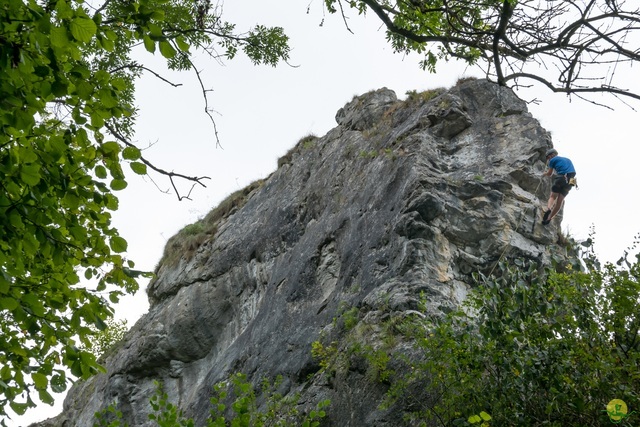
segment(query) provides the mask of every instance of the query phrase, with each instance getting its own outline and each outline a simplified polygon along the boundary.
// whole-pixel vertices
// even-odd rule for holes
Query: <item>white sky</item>
[[[290,65],[255,67],[241,55],[223,65],[201,57],[198,63],[207,88],[211,88],[210,104],[218,113],[216,120],[223,149],[217,149],[210,120],[203,112],[204,106],[199,86],[193,74],[166,74],[173,81],[184,85],[175,89],[149,75],[140,82],[137,96],[140,109],[136,138],[141,147],[155,144],[143,154],[161,168],[191,175],[210,175],[207,188],[197,187],[192,194],[193,201],[178,202],[174,194],[162,194],[150,181],[131,175],[129,188],[118,194],[121,206],[113,221],[129,244],[129,257],[135,260],[139,269],[152,270],[161,257],[166,241],[180,229],[202,217],[228,195],[257,179],[264,178],[277,168],[277,159],[310,132],[320,137],[335,126],[335,112],[356,95],[384,87],[394,90],[400,99],[409,91],[452,86],[462,76],[483,76],[481,71],[458,64],[440,65],[435,75],[419,70],[419,56],[404,57],[393,53],[376,18],[362,19],[355,17],[348,23],[355,34],[348,33],[338,15],[327,15],[321,28],[323,13],[320,0],[308,3],[291,0],[268,2],[257,0],[237,0],[225,4],[224,18],[244,30],[256,24],[285,27],[292,48]],[[571,158],[578,172],[579,189],[568,196],[562,228],[577,239],[586,239],[593,224],[596,230],[596,249],[604,261],[616,261],[640,231],[637,209],[640,168],[637,164],[640,152],[636,131],[640,114],[617,102],[615,112],[575,99],[571,102],[564,96],[539,87],[518,94],[524,99],[540,98],[541,105],[530,105],[530,111],[552,135],[554,143],[560,154]],[[117,317],[128,319],[130,327],[148,308],[145,291],[141,289],[136,296],[124,299],[117,309]],[[59,400],[54,408],[42,406],[15,420],[14,426],[24,426],[61,412],[62,396],[54,396]],[[154,177],[162,188],[169,189],[169,183],[161,177]],[[640,93],[637,73],[628,75]],[[161,64],[161,59],[145,57],[152,63]],[[613,102],[611,98],[603,98],[601,102]]]

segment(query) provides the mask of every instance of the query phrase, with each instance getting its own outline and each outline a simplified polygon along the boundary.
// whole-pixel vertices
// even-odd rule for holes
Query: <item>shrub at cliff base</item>
[[[387,396],[386,405],[398,404],[409,409],[404,416],[410,425],[467,425],[478,418],[476,414],[490,414],[492,426],[601,426],[614,422],[620,425],[639,425],[640,412],[634,413],[633,406],[640,402],[640,310],[640,254],[630,263],[628,253],[615,264],[601,265],[590,251],[584,258],[585,271],[542,271],[534,264],[520,260],[500,263],[495,277],[476,276],[479,285],[461,309],[439,319],[423,317],[411,321],[410,335],[420,353],[419,360],[408,361],[405,373],[396,377]],[[626,402],[615,407],[610,402]]]

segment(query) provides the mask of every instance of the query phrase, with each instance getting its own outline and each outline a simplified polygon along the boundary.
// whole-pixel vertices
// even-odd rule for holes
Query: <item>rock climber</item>
[[[575,177],[576,173],[575,169],[570,159],[558,156],[558,151],[552,148],[546,151],[547,170],[543,174],[544,177],[550,176],[555,172],[552,185],[551,192],[547,205],[547,209],[544,214],[542,222],[543,226],[549,224],[561,208],[565,198],[571,189],[576,183]]]

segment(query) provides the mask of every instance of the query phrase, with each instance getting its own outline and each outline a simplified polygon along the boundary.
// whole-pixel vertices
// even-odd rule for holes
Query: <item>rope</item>
[[[511,241],[513,234],[509,237],[509,242],[505,246],[503,250],[498,259],[491,270],[488,276],[489,278],[493,273],[493,272],[504,256],[511,243]],[[514,234],[518,230],[525,216],[527,209],[524,209],[520,216],[520,218],[514,230]],[[542,178],[541,176],[538,185],[534,191],[534,195],[535,197],[542,182]],[[537,215],[536,210],[534,210],[534,226],[535,224],[536,217]],[[504,230],[506,230],[508,224],[505,224]],[[533,209],[536,209],[535,205]]]

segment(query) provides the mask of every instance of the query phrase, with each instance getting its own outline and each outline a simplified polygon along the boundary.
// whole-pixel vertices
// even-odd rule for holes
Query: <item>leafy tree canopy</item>
[[[329,12],[341,12],[344,18],[348,7],[355,8],[361,15],[371,10],[386,26],[388,40],[397,52],[416,52],[425,54],[422,67],[434,72],[438,61],[455,58],[483,66],[487,74],[501,84],[519,84],[532,80],[543,84],[553,91],[582,96],[588,93],[605,92],[618,96],[640,99],[640,94],[629,89],[630,80],[616,74],[617,64],[633,64],[640,61],[640,9],[637,2],[629,0],[552,0],[541,2],[537,0],[324,0]]]
[[[140,149],[131,142],[136,114],[134,95],[135,82],[146,70],[162,78],[139,61],[146,51],[163,55],[171,69],[196,71],[191,58],[195,50],[232,59],[241,50],[256,64],[274,64],[289,57],[288,40],[281,28],[258,26],[243,33],[221,18],[221,10],[212,6],[210,0],[3,0],[0,4],[0,418],[4,418],[7,403],[18,415],[34,405],[33,393],[44,403],[54,402],[50,391],[63,392],[68,382],[65,366],[75,377],[87,377],[100,369],[92,353],[78,349],[82,343],[87,347],[92,327],[105,328],[104,320],[112,314],[111,305],[123,294],[137,291],[137,278],[145,274],[134,269],[134,263],[124,257],[128,243],[111,224],[111,213],[119,208],[114,192],[126,188],[125,167],[143,175],[154,170],[170,179],[183,178],[200,185],[205,177],[191,177],[161,170],[143,157]]]

